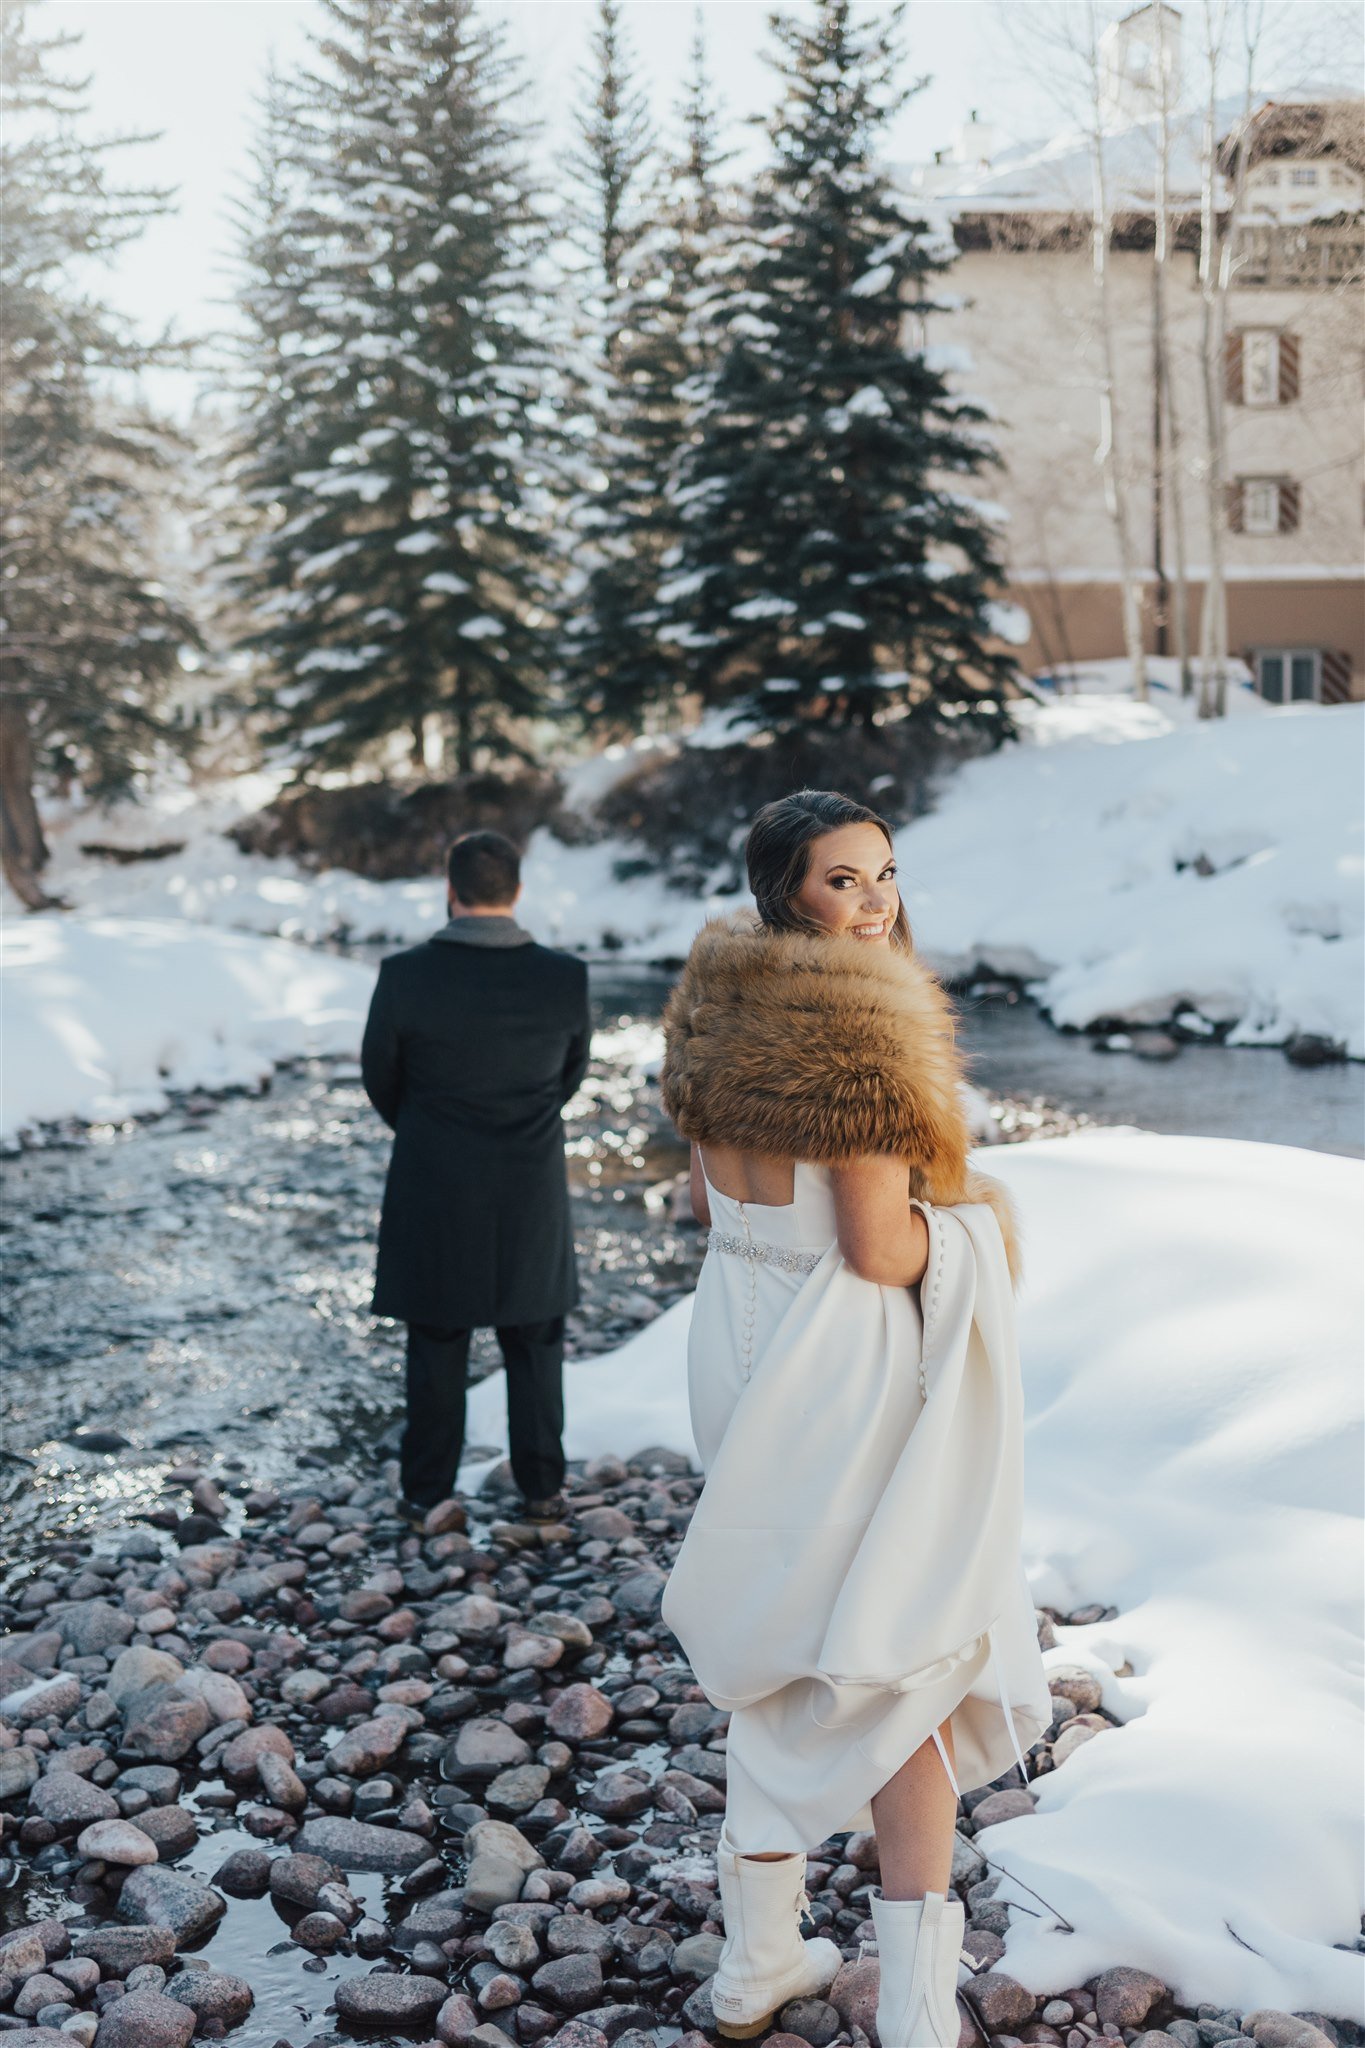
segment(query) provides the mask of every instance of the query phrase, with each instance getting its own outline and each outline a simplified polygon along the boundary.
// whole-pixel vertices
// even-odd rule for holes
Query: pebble
[[[1167,1995],[1167,1988],[1161,1979],[1142,1971],[1126,1967],[1114,1967],[1102,1973],[1094,1989],[1094,2009],[1102,2027],[1107,2021],[1123,2026],[1138,2026],[1144,2021],[1153,2004]],[[1287,2048],[1287,2044],[1278,2044],[1278,2048]]]
[[[991,1970],[974,1977],[964,1988],[966,1997],[984,2025],[992,2032],[1018,2028],[1033,2018],[1035,1998],[1012,1976]]]
[[[539,1533],[451,1503],[423,1539],[402,1529],[376,1479],[307,1467],[308,1490],[245,1507],[246,1479],[224,1477],[219,1497],[251,1518],[239,1540],[207,1516],[181,1520],[179,1553],[123,1547],[117,1562],[63,1553],[0,1611],[0,1687],[52,1708],[1,1734],[0,1796],[17,1801],[19,1826],[5,1842],[5,1873],[45,1851],[43,1883],[63,1887],[84,1919],[40,1921],[0,1942],[0,2039],[22,2041],[16,2020],[60,2021],[63,2046],[161,2042],[227,2036],[250,2014],[263,2048],[291,2037],[283,1972],[306,1972],[336,2009],[330,2041],[368,2030],[461,2048],[653,2048],[666,2031],[680,2048],[710,2048],[710,1985],[723,1948],[712,1858],[725,1798],[724,1713],[709,1705],[658,1619],[658,1595],[700,1483],[653,1449],[631,1462],[594,1460],[593,1494],[571,1475],[565,1530]],[[1209,2007],[1185,2021],[1158,1980],[1128,1968],[1037,2002],[1002,1967],[1007,1910],[971,1834],[955,1835],[952,1882],[968,1897],[967,1951],[984,1967],[963,1995],[999,2048],[1102,2048],[1206,2048],[1238,2034],[1238,2018]],[[876,1838],[864,1831],[813,1852],[808,1872],[814,1918],[847,1957],[827,1997],[791,2000],[777,2017],[773,2048],[870,2048],[878,1984],[865,1886],[878,1876]],[[281,1972],[234,1976],[175,1950],[212,1932],[233,1899],[270,1895]],[[1052,1670],[1052,1763],[1113,1724],[1099,1712],[1100,1680],[1073,1664]],[[1256,2048],[1362,2048],[1300,2014],[1252,2014],[1241,2037]],[[972,1833],[1034,1811],[1036,1789],[1008,1785],[973,1796]],[[216,1858],[205,1846],[217,1815],[234,1829]],[[347,1871],[398,1880],[351,1891]],[[174,1864],[193,1850],[213,1883]]]
[[[178,1942],[192,1942],[213,1928],[226,1909],[225,1898],[191,1875],[159,1864],[134,1870],[125,1881],[119,1896],[118,1909],[123,1918],[154,1927],[170,1928]]]
[[[139,1827],[128,1821],[110,1819],[93,1823],[78,1836],[76,1846],[79,1853],[87,1858],[130,1867],[153,1863],[158,1860],[158,1845]]]
[[[254,1997],[250,1984],[243,1978],[211,1968],[185,1967],[167,1986],[167,1996],[189,2008],[197,2022],[219,2021],[229,2028],[240,2023],[252,2009]]]
[[[425,1838],[398,1828],[383,1827],[338,1816],[323,1815],[306,1820],[293,1840],[295,1848],[328,1858],[342,1870],[400,1875],[415,1869],[430,1857],[430,1846]]]
[[[195,2029],[195,2013],[186,2006],[156,1990],[140,1989],[131,1991],[104,2009],[95,2038],[95,2048],[187,2048]]]
[[[344,1978],[338,1982],[335,1995],[338,2014],[346,2021],[366,2025],[421,2025],[433,2020],[447,1998],[447,1987],[442,1981],[428,1977],[379,1972],[363,1977]]]
[[[74,1829],[98,1821],[119,1819],[119,1804],[109,1792],[68,1771],[55,1771],[39,1779],[29,1791],[29,1806],[31,1811],[60,1831]]]

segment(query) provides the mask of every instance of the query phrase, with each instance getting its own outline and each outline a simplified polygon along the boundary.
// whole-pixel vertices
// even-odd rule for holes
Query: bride
[[[972,1170],[951,1009],[938,981],[916,958],[897,886],[889,829],[877,815],[835,793],[804,790],[759,811],[745,849],[757,913],[707,923],[665,1011],[664,1103],[692,1146],[692,1206],[710,1232],[689,1334],[689,1398],[706,1484],[665,1591],[663,1613],[712,1704],[729,1711],[726,1812],[717,1859],[726,1941],[710,1995],[722,2034],[755,2036],[784,2002],[827,1989],[842,1959],[831,1940],[800,1938],[806,1848],[847,1829],[875,1827],[882,1882],[871,1898],[881,1964],[877,2025],[882,2048],[957,2048],[956,1988],[965,1914],[950,1879],[958,1791],[994,1782],[1046,1728],[1051,1710],[1020,1553],[1022,1498],[1021,1397],[1012,1299],[1019,1259],[1010,1202],[999,1184]]]

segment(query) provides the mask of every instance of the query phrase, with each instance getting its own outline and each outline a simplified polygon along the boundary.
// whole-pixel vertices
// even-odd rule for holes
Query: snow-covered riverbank
[[[1269,707],[1240,689],[1225,720],[1201,723],[1159,678],[1147,705],[1101,687],[1019,707],[1022,740],[957,771],[942,786],[936,809],[897,834],[904,890],[918,942],[935,963],[957,975],[976,967],[1022,976],[1058,1023],[1085,1027],[1100,1020],[1163,1021],[1177,1014],[1229,1029],[1231,1043],[1280,1043],[1299,1034],[1322,1036],[1364,1058],[1365,705]],[[243,854],[222,835],[225,825],[268,799],[274,784],[260,775],[217,787],[168,789],[145,806],[53,816],[50,885],[83,912],[187,921],[316,943],[337,936],[411,943],[434,927],[444,911],[440,878],[385,883]],[[544,830],[533,836],[525,864],[524,920],[551,944],[651,961],[681,957],[701,918],[740,899],[677,894],[662,875],[641,872],[639,849],[620,840],[566,847]],[[90,840],[129,845],[183,841],[183,851],[124,867],[80,854]],[[631,763],[632,749],[570,771],[570,796],[584,802]]]
[[[1117,1603],[1117,1619],[1059,1631],[1049,1666],[1081,1666],[1097,1680],[1101,1705],[1124,1724],[1076,1747],[1057,1771],[1035,1781],[1037,1812],[987,1829],[979,1846],[1013,1875],[997,1896],[1015,1902],[1003,1966],[1035,1989],[1061,1989],[1121,1963],[1148,1969],[1188,1998],[1365,2017],[1365,1961],[1357,1951],[1362,1737],[1357,1680],[1361,1605],[1361,1173],[1356,1163],[1284,1148],[1114,1130],[993,1149],[988,1164],[1016,1193],[1026,1225],[1029,1264],[1020,1310],[1026,1405],[1026,1555],[1035,1601],[1072,1613],[1086,1601]],[[685,1349],[690,1301],[681,1302],[619,1350],[570,1369],[566,1445],[576,1458],[657,1443],[695,1457],[686,1402]],[[505,1445],[501,1382],[494,1377],[471,1394],[471,1441]],[[1024,1887],[1031,1887],[1075,1928],[1065,1934]]]

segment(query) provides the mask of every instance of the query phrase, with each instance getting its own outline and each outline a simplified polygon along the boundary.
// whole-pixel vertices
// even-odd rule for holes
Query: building
[[[1244,140],[1244,189],[1232,236],[1225,351],[1216,378],[1225,434],[1224,555],[1230,650],[1247,658],[1266,697],[1336,700],[1365,694],[1365,449],[1365,123],[1360,99],[1324,91],[1258,106]],[[903,180],[950,229],[961,255],[950,277],[954,306],[906,335],[964,371],[957,383],[992,411],[1003,470],[991,491],[1010,515],[1003,534],[1013,596],[1032,624],[1021,658],[1032,669],[1124,653],[1117,545],[1100,463],[1102,335],[1092,264],[1092,142],[1079,134],[980,161],[984,128],[974,115],[964,145]],[[1210,559],[1203,300],[1198,272],[1200,187],[1197,115],[1172,121],[1168,187],[1172,250],[1166,268],[1172,412],[1180,437],[1178,504],[1158,487],[1160,439],[1170,420],[1156,405],[1154,208],[1159,64],[1165,59],[1168,103],[1180,104],[1180,15],[1148,5],[1111,27],[1099,54],[1104,147],[1113,222],[1109,256],[1117,424],[1148,651],[1174,653],[1171,580],[1182,522],[1193,652]],[[1236,166],[1233,143],[1224,140],[1219,200],[1226,207]],[[1226,108],[1224,137],[1240,132],[1239,109]]]

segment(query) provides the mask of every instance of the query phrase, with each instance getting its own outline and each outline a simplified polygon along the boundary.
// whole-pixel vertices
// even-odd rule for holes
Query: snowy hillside
[[[1294,1149],[1112,1130],[992,1150],[989,1167],[1009,1183],[1025,1217],[1028,1269],[1020,1310],[1026,1410],[1026,1558],[1035,1598],[1068,1612],[1089,1601],[1119,1607],[1114,1621],[1062,1630],[1048,1665],[1085,1665],[1102,1681],[1102,1703],[1123,1725],[1084,1743],[1038,1785],[1038,1811],[984,1831],[980,1847],[1075,1925],[1067,1935],[1006,1879],[998,1896],[1018,1899],[1003,1966],[1034,1990],[1062,1990],[1119,1963],[1148,1968],[1188,1999],[1344,2015],[1361,2013],[1362,1958],[1348,1951],[1357,1936],[1361,1728],[1357,1684],[1361,1603],[1361,1303],[1356,1285],[1362,1222],[1360,1166]],[[617,1352],[572,1366],[567,1376],[567,1450],[576,1457],[662,1444],[695,1456],[688,1419],[684,1359],[690,1303],[683,1301]],[[497,1374],[471,1394],[470,1443],[505,1445],[502,1380]]]

